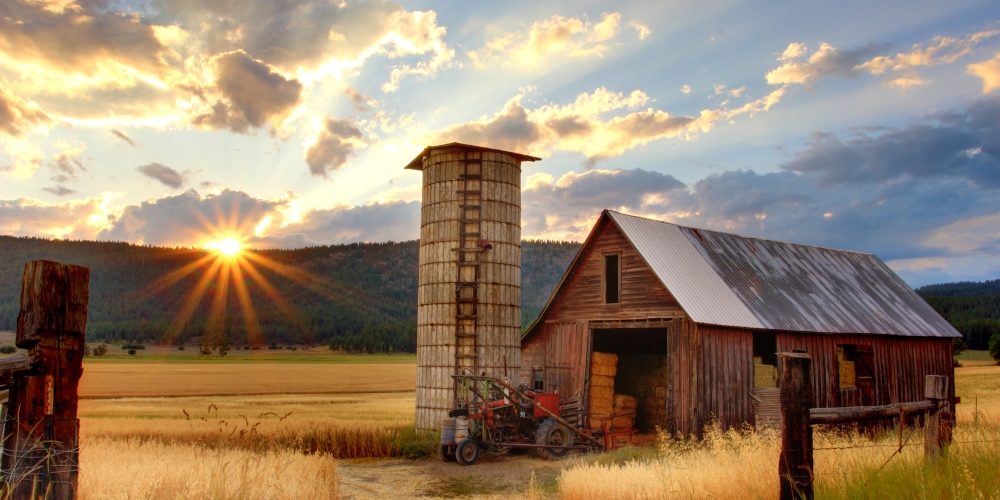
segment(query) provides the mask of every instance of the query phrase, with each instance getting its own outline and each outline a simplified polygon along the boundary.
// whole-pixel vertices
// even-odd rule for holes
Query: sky
[[[196,246],[232,234],[250,246],[287,248],[361,241],[409,240],[419,237],[420,172],[402,170],[425,146],[459,141],[542,157],[523,166],[523,235],[527,238],[582,241],[603,208],[682,224],[766,238],[876,253],[913,286],[948,281],[1000,278],[1000,5],[994,1],[766,2],[466,2],[159,0],[6,0],[0,3],[0,234],[127,242],[163,246]]]

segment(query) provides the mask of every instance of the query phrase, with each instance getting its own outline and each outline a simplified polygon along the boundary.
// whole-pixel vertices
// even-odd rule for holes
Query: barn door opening
[[[633,426],[643,433],[653,433],[656,427],[667,429],[667,389],[668,385],[667,328],[624,328],[620,329],[593,329],[592,352],[617,355],[617,363],[612,391],[612,406],[617,401],[621,407],[611,411],[622,415],[611,417],[619,428],[628,424],[628,412],[633,414]],[[591,396],[597,404],[596,398],[602,397],[602,390],[594,385],[594,367],[592,366]],[[617,397],[613,395],[623,395],[635,398],[634,409],[630,411],[627,405],[631,404],[628,398]],[[599,413],[609,410],[592,406]]]
[[[868,345],[841,344],[837,345],[838,379],[840,400],[838,402],[840,406],[868,406],[875,405],[875,383],[874,354],[873,347]]]

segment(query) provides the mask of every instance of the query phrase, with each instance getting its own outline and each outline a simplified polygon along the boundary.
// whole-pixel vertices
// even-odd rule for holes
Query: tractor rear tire
[[[459,442],[455,451],[455,459],[460,465],[467,466],[474,465],[478,459],[480,454],[480,447],[477,441],[466,438]]]
[[[542,457],[549,460],[556,460],[565,457],[574,443],[574,435],[573,431],[551,418],[546,418],[539,426],[536,432],[536,444],[543,445],[555,445],[564,447],[552,448],[537,448],[538,454]]]

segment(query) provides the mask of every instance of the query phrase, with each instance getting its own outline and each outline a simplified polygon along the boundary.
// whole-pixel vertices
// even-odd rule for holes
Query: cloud
[[[306,151],[306,161],[312,175],[327,177],[328,173],[341,167],[353,152],[356,144],[361,143],[362,133],[354,124],[347,120],[328,118],[313,144]]]
[[[43,188],[44,191],[49,192],[57,196],[66,196],[77,192],[62,185],[56,185],[58,186]]]
[[[176,189],[182,186],[185,181],[184,176],[172,168],[155,162],[137,167],[136,170],[145,176],[157,181],[168,187]]]
[[[350,100],[355,110],[362,112],[370,111],[371,109],[377,105],[377,101],[351,88],[346,88],[344,92]]]
[[[591,23],[581,17],[564,17],[557,15],[533,23],[526,32],[518,31],[505,33],[487,41],[480,49],[468,51],[467,55],[476,67],[485,68],[496,65],[527,70],[536,68],[555,59],[570,58],[601,57],[608,51],[608,42],[618,37],[621,14],[616,12],[604,13],[598,23]]]
[[[214,128],[227,128],[233,131],[242,133],[247,132],[249,128],[259,128],[269,124],[275,128],[291,111],[299,102],[302,94],[302,84],[296,80],[287,78],[262,61],[251,58],[245,51],[234,51],[217,56],[214,60],[216,72],[216,86],[224,98],[213,105],[212,112],[195,118],[194,123]]]
[[[125,142],[132,146],[136,146],[135,142],[128,136],[123,132],[116,129],[111,129],[110,132],[113,135],[124,142]]]
[[[864,69],[875,75],[880,75],[890,72],[906,72],[918,67],[931,66],[952,63],[972,53],[973,49],[984,40],[1000,35],[1000,30],[989,30],[973,33],[965,37],[959,38],[944,36],[935,36],[929,44],[914,43],[908,52],[900,52],[893,56],[878,56],[860,65],[860,69]]]
[[[929,43],[915,43],[906,51],[890,55],[878,55],[884,48],[874,45],[847,50],[841,50],[828,43],[821,43],[818,49],[803,61],[801,57],[808,53],[807,45],[799,42],[791,42],[777,59],[782,64],[766,74],[766,81],[773,85],[801,84],[808,85],[820,79],[832,76],[852,78],[865,73],[878,76],[886,76],[885,84],[903,90],[927,83],[914,72],[919,68],[953,63],[971,54],[976,47],[984,41],[1000,35],[1000,30],[984,30],[962,37],[934,36]]]
[[[978,77],[983,80],[983,94],[987,94],[992,92],[1000,87],[1000,51],[993,58],[977,63],[967,65],[968,73]]]
[[[37,125],[44,124],[50,121],[49,117],[34,105],[17,98],[0,85],[0,132],[15,136],[19,135],[24,131]]]
[[[692,91],[692,87],[688,84],[683,84],[680,88],[681,92],[684,94],[688,94]]]
[[[767,73],[765,78],[770,85],[809,84],[819,79],[830,76],[855,77],[859,72],[858,66],[877,51],[878,47],[871,45],[849,50],[841,50],[825,42],[820,44],[819,48],[804,61],[799,60],[806,50],[804,45],[795,43],[789,45],[779,59],[783,64]]]
[[[58,203],[48,203],[28,198],[21,198],[13,200],[0,200],[0,234],[57,238],[88,239],[93,240],[107,221],[108,214],[104,206],[104,199],[100,197],[89,198]]]
[[[412,64],[397,64],[390,72],[389,80],[381,86],[382,91],[387,93],[397,91],[404,76],[412,75],[426,78],[435,74],[441,69],[450,66],[454,56],[454,50],[447,46],[444,40],[446,29],[437,25],[436,13],[432,11],[421,11],[407,12],[401,11],[393,14],[389,20],[391,30],[386,39],[391,47],[387,54],[393,58],[431,53],[431,58]]]
[[[0,15],[0,52],[21,63],[53,68],[68,74],[93,75],[113,65],[152,75],[162,75],[179,60],[179,56],[160,42],[155,26],[145,22],[138,16],[108,9],[100,2],[45,2],[12,0],[5,2]]]
[[[637,36],[639,40],[646,40],[650,36],[651,32],[650,28],[643,24],[634,21],[629,24],[636,32]]]
[[[312,211],[306,214],[300,223],[286,226],[273,232],[260,240],[262,245],[272,247],[298,247],[357,242],[401,241],[419,238],[420,218],[420,201],[407,202],[377,203],[372,204]]]
[[[183,193],[143,202],[139,205],[132,205],[125,207],[111,225],[97,235],[98,239],[141,243],[149,245],[200,246],[208,241],[234,235],[253,235],[253,229],[265,216],[274,215],[285,205],[286,201],[259,199],[242,192],[226,190],[216,194],[201,195],[192,189]]]
[[[798,152],[784,167],[791,171],[816,174],[824,184],[855,183],[897,180],[904,177],[949,179],[966,179],[979,185],[1000,187],[1000,121],[995,117],[1000,116],[1000,98],[989,98],[977,102],[962,112],[935,116],[931,119],[873,135],[864,135],[846,140],[834,135],[826,134],[817,135],[804,150]]]
[[[77,179],[79,174],[88,171],[82,161],[83,149],[81,146],[75,146],[64,143],[60,143],[56,146],[60,149],[53,157],[48,165],[53,172],[52,180],[58,183],[63,183]]]
[[[763,173],[746,170],[728,170],[686,185],[665,174],[635,170],[591,170],[554,176],[537,172],[526,179],[523,196],[524,237],[581,240],[587,235],[600,209],[607,208],[687,225],[788,241],[873,252],[911,279],[926,283],[929,279],[983,277],[1000,268],[993,264],[1000,253],[1000,222],[996,211],[1000,203],[1000,144],[998,140],[1000,100],[987,99],[956,112],[934,116],[902,127],[844,139],[832,134],[821,134],[799,151],[779,171]],[[976,258],[980,262],[978,272],[973,265]]]
[[[648,104],[651,98],[639,89],[627,94],[600,87],[591,93],[580,93],[573,102],[564,105],[548,104],[529,109],[522,104],[524,96],[518,95],[508,101],[500,111],[479,120],[450,126],[431,135],[427,143],[464,142],[515,151],[540,153],[544,151],[557,150],[582,153],[591,165],[597,160],[618,156],[630,149],[654,141],[709,132],[719,121],[730,121],[742,115],[750,116],[769,110],[780,101],[785,91],[784,86],[763,97],[732,108],[725,103],[721,107],[702,110],[698,116],[676,116],[662,110],[651,108],[639,109]]]

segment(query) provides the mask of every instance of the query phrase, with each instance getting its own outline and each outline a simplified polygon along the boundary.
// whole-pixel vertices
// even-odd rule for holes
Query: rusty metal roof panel
[[[727,285],[690,240],[686,238],[680,226],[626,215],[611,211],[606,212],[644,259],[663,284],[674,296],[689,316],[697,322],[757,329],[767,328]]]
[[[746,237],[733,234],[686,227],[612,212],[608,212],[667,288],[696,322],[726,326],[792,331],[850,334],[855,333],[931,337],[960,337],[959,333],[938,314],[877,257],[871,254]]]

